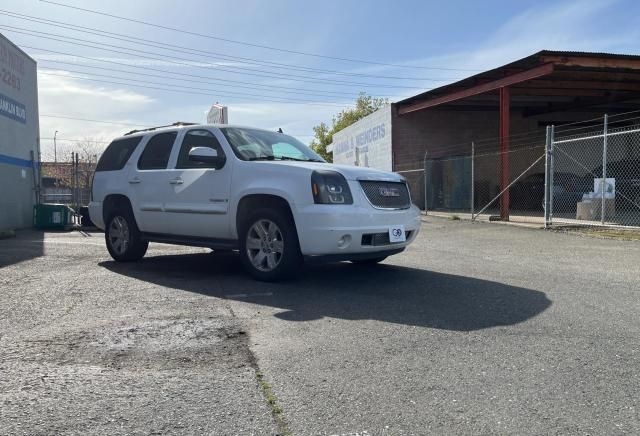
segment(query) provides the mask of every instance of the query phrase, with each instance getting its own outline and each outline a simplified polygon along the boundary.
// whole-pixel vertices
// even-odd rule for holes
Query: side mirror
[[[209,163],[216,164],[220,162],[220,159],[216,150],[212,148],[208,147],[192,147],[188,154],[189,160],[197,162]]]

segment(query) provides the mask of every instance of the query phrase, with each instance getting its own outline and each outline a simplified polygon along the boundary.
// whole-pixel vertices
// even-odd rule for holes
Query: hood
[[[345,165],[340,165],[327,163],[311,162],[285,161],[259,161],[262,163],[307,169],[311,171],[318,170],[326,170],[339,172],[348,180],[381,180],[401,182],[406,179],[397,173],[370,168]]]

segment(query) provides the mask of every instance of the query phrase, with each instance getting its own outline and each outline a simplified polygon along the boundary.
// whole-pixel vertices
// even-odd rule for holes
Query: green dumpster
[[[66,205],[60,204],[37,204],[39,205],[34,205],[33,222],[34,227],[38,229],[64,229],[74,224],[74,211]]]

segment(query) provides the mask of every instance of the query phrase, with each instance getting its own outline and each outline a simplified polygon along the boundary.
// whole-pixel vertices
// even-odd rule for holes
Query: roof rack
[[[193,125],[197,125],[197,123],[187,122],[183,122],[179,121],[172,124],[147,128],[145,129],[137,129],[127,132],[124,136],[130,135],[136,133],[151,131],[162,128],[173,127],[188,126]]]

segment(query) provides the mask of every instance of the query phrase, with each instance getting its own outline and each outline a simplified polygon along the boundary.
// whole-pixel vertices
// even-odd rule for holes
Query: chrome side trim
[[[198,214],[221,215],[228,213],[225,211],[212,210],[202,209],[195,209],[175,208],[165,208],[165,212],[172,213],[181,213]]]

